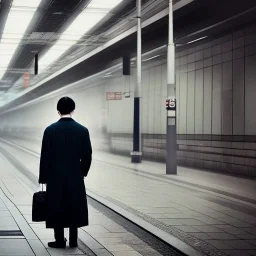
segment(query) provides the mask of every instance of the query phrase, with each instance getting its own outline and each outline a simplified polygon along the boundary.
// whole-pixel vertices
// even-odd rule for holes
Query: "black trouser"
[[[77,227],[70,227],[69,230],[69,242],[76,243],[77,243],[78,233],[78,231]],[[58,241],[64,241],[64,228],[54,228],[55,240]]]

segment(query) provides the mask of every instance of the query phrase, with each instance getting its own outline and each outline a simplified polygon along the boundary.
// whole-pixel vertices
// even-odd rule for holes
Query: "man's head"
[[[59,114],[61,115],[65,115],[72,114],[75,109],[75,103],[71,98],[67,97],[64,97],[62,98],[58,101],[57,108]]]

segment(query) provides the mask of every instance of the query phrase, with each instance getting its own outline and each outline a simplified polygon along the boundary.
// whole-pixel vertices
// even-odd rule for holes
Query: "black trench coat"
[[[41,152],[40,166],[39,183],[47,184],[46,196],[47,198],[47,211],[46,228],[82,227],[88,225],[88,209],[84,179],[87,175],[90,168],[92,151],[89,133],[85,127],[76,122],[71,118],[61,118],[59,121],[47,127],[44,133]]]

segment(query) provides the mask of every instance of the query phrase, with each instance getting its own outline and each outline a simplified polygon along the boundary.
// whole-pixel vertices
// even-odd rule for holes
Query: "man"
[[[77,247],[78,227],[88,226],[88,211],[86,194],[84,182],[84,177],[86,177],[90,168],[92,151],[89,133],[87,128],[74,121],[71,117],[75,109],[75,103],[70,97],[65,97],[60,99],[57,105],[57,109],[61,119],[57,122],[47,127],[44,133],[41,152],[40,167],[39,183],[46,184],[47,188],[46,192],[47,204],[47,209],[46,228],[53,228],[56,241],[48,243],[48,247],[59,248],[66,248],[66,239],[64,236],[64,228],[69,228],[69,243],[70,247]]]

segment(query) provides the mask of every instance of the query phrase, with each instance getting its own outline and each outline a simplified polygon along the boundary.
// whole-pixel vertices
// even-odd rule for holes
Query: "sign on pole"
[[[24,74],[24,86],[26,89],[29,85],[29,74],[30,73],[26,72]]]
[[[167,99],[166,102],[166,109],[169,110],[176,111],[176,101],[175,97],[171,97]]]
[[[107,101],[112,100],[122,100],[122,92],[106,92],[106,100],[109,100]]]

